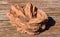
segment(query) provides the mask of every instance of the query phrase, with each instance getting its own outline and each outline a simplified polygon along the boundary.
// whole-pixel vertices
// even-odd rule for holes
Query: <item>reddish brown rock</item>
[[[30,3],[29,2],[26,6],[22,7],[18,5],[12,5],[10,10],[11,11],[7,13],[8,18],[9,16],[10,21],[13,26],[16,26],[17,30],[18,31],[22,33],[26,33],[32,35],[40,33],[41,32],[38,32],[39,29],[43,29],[41,30],[45,29],[45,25],[43,23],[43,25],[40,23],[48,21],[48,17],[46,13],[39,9],[34,6],[34,5]]]

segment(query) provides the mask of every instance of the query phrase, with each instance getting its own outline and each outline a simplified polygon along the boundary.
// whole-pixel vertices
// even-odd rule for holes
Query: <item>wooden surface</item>
[[[0,37],[60,37],[60,0],[0,0]],[[16,28],[12,26],[11,25],[9,22],[9,20],[7,16],[5,16],[7,15],[5,14],[9,12],[10,4],[14,4],[17,3],[21,5],[21,4],[25,5],[27,2],[31,2],[39,8],[41,9],[49,15],[49,17],[52,17],[48,19],[50,19],[50,20],[48,24],[47,23],[48,27],[47,25],[48,30],[43,31],[41,34],[35,36],[31,36],[24,34],[22,34],[16,31]],[[50,26],[53,25],[55,26]]]

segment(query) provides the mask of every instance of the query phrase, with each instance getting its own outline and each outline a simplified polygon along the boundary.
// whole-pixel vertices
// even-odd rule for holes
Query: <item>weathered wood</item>
[[[0,1],[0,4],[8,4],[8,2],[6,1]]]
[[[37,4],[39,8],[60,8],[60,1],[56,0],[57,1],[50,1],[44,0],[46,1],[39,0],[41,1],[37,0],[33,0],[35,1],[30,0],[30,2],[33,2],[37,7]],[[26,0],[21,1],[23,0],[9,0],[8,2],[6,1],[2,1],[4,0],[0,1],[1,4],[12,4],[16,3],[20,4],[24,4],[28,2],[28,0],[24,1]]]
[[[7,12],[9,12],[10,5],[8,4],[13,4],[17,3],[23,5],[21,4],[25,5],[27,2],[31,2],[39,8],[43,10],[45,12],[56,21],[55,25],[50,28],[49,30],[42,33],[36,36],[29,36],[30,37],[60,37],[60,0],[0,0],[0,36],[3,37],[28,37],[27,35],[21,34],[20,33],[16,31],[15,27],[12,27],[9,22],[9,20],[6,15]]]

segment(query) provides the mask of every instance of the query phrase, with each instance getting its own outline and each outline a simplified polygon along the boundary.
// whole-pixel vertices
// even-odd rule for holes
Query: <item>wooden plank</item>
[[[7,9],[8,10],[10,8],[9,5],[0,5],[0,10],[6,10]]]
[[[58,21],[60,18],[60,14],[59,13],[55,14],[50,13],[52,14],[48,13],[48,15]],[[7,11],[5,14],[3,13],[0,14],[0,20],[8,20],[8,18],[6,14],[8,13]]]
[[[11,24],[10,21],[0,21],[0,25],[1,27],[0,28],[5,27],[11,27],[10,24]],[[55,25],[51,27],[60,27],[60,23],[58,22],[57,22],[54,24]],[[49,25],[49,24],[48,23],[48,25]],[[52,25],[53,25],[53,24],[52,23]]]
[[[47,13],[54,14],[60,14],[60,8],[43,8],[45,9],[40,9]],[[5,14],[10,11],[8,10],[0,10],[0,14]]]
[[[44,1],[40,0],[42,1],[30,1],[33,2],[36,6],[37,4],[40,8],[40,6],[43,7],[50,8],[48,7],[52,8],[55,8],[56,7],[60,8],[60,2],[58,0],[56,1]],[[12,3],[27,3],[29,1],[26,1],[14,2],[15,1],[13,0],[13,2],[9,2]]]
[[[3,36],[7,36],[8,33],[8,37],[10,35],[12,36],[17,36],[17,34],[20,35],[18,34],[20,33],[15,31],[17,30],[8,23],[8,25],[6,21],[4,24],[0,25],[1,27],[0,26],[0,31],[2,34],[0,34],[1,35],[6,34]],[[54,35],[60,35],[60,27],[51,27],[49,30],[42,33],[37,36],[43,35],[46,36],[51,35],[49,36]],[[21,35],[20,36],[23,36],[23,34]],[[24,35],[24,37],[25,36],[27,35]],[[4,32],[5,33],[3,33],[3,32]],[[9,33],[10,33],[10,34],[9,34]],[[15,35],[15,34],[16,34],[16,35]]]
[[[5,15],[6,14],[11,10],[0,10],[0,15]]]
[[[56,28],[57,27],[60,27],[60,19],[59,21],[60,18],[57,19],[53,18],[56,22],[55,23]],[[4,19],[0,20],[0,24],[4,24],[7,23],[8,25],[9,19],[8,18],[6,19],[2,20]],[[51,22],[53,23],[54,23],[54,20],[53,22],[51,21],[50,19],[50,24]]]
[[[45,1],[39,2],[41,1],[37,2],[34,2],[33,0],[33,2],[37,7],[37,4],[39,8],[60,8],[60,2],[59,1],[55,2],[57,1],[50,2],[52,1],[48,2],[50,1]],[[15,3],[19,4],[23,4],[28,3],[24,1],[24,3],[20,1],[21,2],[16,2],[12,1],[14,2],[10,2],[11,4]],[[3,8],[1,5],[1,9],[4,8],[4,9],[8,6],[5,6],[3,5]],[[6,2],[4,1],[2,1],[1,4],[3,4],[3,2]],[[17,1],[18,0],[16,0],[16,1]],[[9,8],[10,7],[8,7],[8,8]]]
[[[29,37],[27,36],[32,37],[59,37],[60,35],[60,0],[0,0],[0,36],[3,37]],[[36,36],[31,36],[23,34],[21,34],[18,32],[17,32],[15,27],[11,26],[11,23],[10,25],[9,20],[7,16],[6,15],[7,12],[9,12],[10,5],[8,4],[15,4],[15,3],[19,4],[23,5],[21,4],[25,5],[27,2],[31,2],[35,4],[37,7],[41,9],[45,12],[56,21],[55,25],[50,28],[49,30],[45,31],[40,34]]]
[[[42,10],[48,13],[60,13],[60,8],[42,8]]]
[[[6,1],[2,1],[0,0],[0,4],[7,4],[9,3],[5,0]]]
[[[48,14],[48,15],[56,20],[59,20],[60,19],[60,15],[58,14]],[[8,18],[6,14],[2,14],[4,15],[0,14],[0,20],[8,20]]]
[[[60,13],[59,12],[57,13],[58,12],[54,13],[53,12],[53,11],[49,12],[45,12],[50,16],[60,16]],[[10,11],[8,10],[2,10],[0,13],[0,15],[4,15],[8,13]]]
[[[41,2],[33,2],[33,5],[34,3],[37,7],[38,4],[38,7],[47,8],[60,8],[60,1],[59,3],[55,3],[51,2],[53,3],[49,2],[51,3]],[[21,3],[20,1],[19,3],[17,2],[17,4],[23,4],[23,2]],[[11,4],[15,4],[16,2],[14,3],[15,2],[11,2]],[[27,3],[26,1],[25,4]]]

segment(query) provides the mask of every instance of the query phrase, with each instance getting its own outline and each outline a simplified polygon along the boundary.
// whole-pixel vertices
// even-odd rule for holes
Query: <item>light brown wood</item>
[[[29,37],[27,36],[32,37],[60,37],[60,0],[0,0],[1,1],[3,2],[0,2],[0,36],[3,37]],[[43,32],[37,36],[31,36],[23,34],[20,34],[20,33],[16,31],[15,27],[12,27],[9,22],[9,20],[6,15],[7,12],[9,12],[10,5],[9,4],[19,3],[17,4],[21,3],[19,4],[24,4],[24,6],[27,2],[31,2],[35,4],[37,7],[41,9],[45,12],[56,21],[55,25],[49,28],[51,29],[48,30]],[[8,2],[8,3],[7,4],[7,2]]]

